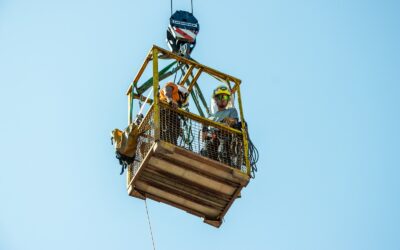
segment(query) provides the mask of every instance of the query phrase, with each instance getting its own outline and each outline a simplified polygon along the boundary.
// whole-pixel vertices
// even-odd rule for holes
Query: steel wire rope
[[[171,17],[173,13],[173,0],[171,0],[170,3]],[[191,12],[193,15],[193,0],[191,0]]]
[[[150,219],[148,211],[147,202],[145,198],[144,203],[145,201],[145,205],[147,216],[148,222],[151,236],[153,248],[153,250],[156,250],[155,245],[154,239],[152,231],[151,222],[150,224]]]
[[[186,118],[187,117],[182,117],[183,123],[182,139],[183,145],[187,145],[189,150],[192,151],[193,151],[193,147],[192,142],[193,144],[194,138],[192,128],[192,122],[191,120]],[[187,110],[186,110],[186,111],[190,112]]]

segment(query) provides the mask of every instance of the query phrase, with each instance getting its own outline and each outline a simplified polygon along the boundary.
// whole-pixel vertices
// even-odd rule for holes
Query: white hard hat
[[[186,87],[180,85],[176,85],[178,86],[179,93],[180,92],[185,95],[187,95],[189,93]]]

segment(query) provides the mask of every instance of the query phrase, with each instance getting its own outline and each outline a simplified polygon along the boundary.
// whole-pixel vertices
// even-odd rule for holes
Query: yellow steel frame
[[[179,84],[179,85],[183,86],[188,79],[191,74],[194,67],[194,65],[191,65],[187,71],[185,75]]]
[[[158,63],[159,54],[168,59],[173,59],[181,63],[189,65],[189,68],[179,85],[183,85],[195,68],[197,71],[188,88],[188,91],[191,92],[197,80],[203,72],[227,82],[231,88],[233,94],[237,92],[240,115],[240,119],[242,123],[242,127],[241,131],[232,128],[223,124],[211,121],[200,116],[180,110],[177,111],[182,114],[200,122],[214,126],[223,129],[232,133],[241,134],[243,135],[245,162],[247,170],[247,174],[250,175],[250,165],[248,151],[249,148],[243,109],[242,104],[242,99],[240,89],[241,80],[229,75],[189,59],[177,55],[160,47],[154,45],[147,55],[142,66],[127,90],[128,100],[128,122],[131,123],[133,118],[132,117],[133,99],[139,99],[144,102],[144,97],[133,93],[133,89],[139,81],[149,62],[153,60],[153,99],[149,98],[147,102],[149,104],[153,103],[154,112],[155,138],[156,142],[160,137],[160,116],[159,105],[163,104],[159,102],[158,93],[159,86]],[[231,82],[235,83],[233,87],[230,86]]]
[[[154,105],[153,103],[154,110],[153,117],[154,121],[155,135],[155,141],[158,141],[160,137],[160,111],[159,106],[158,89],[159,85],[158,70],[158,52],[157,48],[153,48],[152,52],[153,56],[153,95]]]

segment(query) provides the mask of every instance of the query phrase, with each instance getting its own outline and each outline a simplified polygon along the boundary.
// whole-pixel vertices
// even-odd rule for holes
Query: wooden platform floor
[[[216,227],[220,226],[223,218],[232,204],[240,193],[241,189],[247,185],[250,178],[239,170],[229,167],[221,163],[165,142],[159,141],[154,144],[149,152],[144,159],[128,186],[128,192],[130,196],[142,199],[148,198],[174,206],[187,212],[203,218],[204,222]]]

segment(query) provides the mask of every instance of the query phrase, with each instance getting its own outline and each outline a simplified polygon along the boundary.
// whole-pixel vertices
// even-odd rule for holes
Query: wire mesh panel
[[[160,139],[167,142],[186,149],[193,152],[246,172],[244,156],[243,137],[241,133],[235,133],[219,128],[214,127],[208,120],[204,118],[185,115],[185,113],[164,104],[160,104]]]
[[[153,113],[154,113],[152,108],[151,107],[147,114],[144,118],[140,123],[139,128],[139,134],[137,142],[137,148],[136,153],[135,160],[133,164],[133,174],[135,175],[141,163],[151,148],[154,143],[154,124]]]
[[[220,162],[229,166],[240,170],[246,173],[245,159],[242,133],[234,133],[219,127],[213,126],[207,119],[194,116],[189,116],[188,113],[180,111],[160,102],[160,140],[161,140],[203,156]],[[155,142],[154,110],[152,106],[148,112],[144,119],[140,122],[138,139],[135,160],[132,166],[133,173],[132,177],[135,175],[142,162]]]

